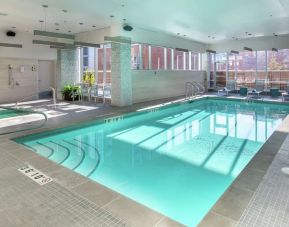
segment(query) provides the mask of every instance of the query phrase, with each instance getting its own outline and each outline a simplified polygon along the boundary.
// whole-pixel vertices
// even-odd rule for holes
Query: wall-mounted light
[[[278,52],[278,49],[276,48],[272,48],[273,53],[274,52]]]
[[[22,44],[18,44],[4,43],[0,43],[0,47],[7,47],[18,48],[22,48]]]
[[[211,53],[216,54],[216,51],[208,49],[206,51],[207,53]]]
[[[249,51],[252,52],[253,50],[253,49],[248,47],[244,47],[243,50]]]
[[[190,52],[189,51],[188,49],[179,48],[175,48],[176,51],[186,52]]]
[[[239,54],[239,51],[231,50],[230,53],[233,54]]]

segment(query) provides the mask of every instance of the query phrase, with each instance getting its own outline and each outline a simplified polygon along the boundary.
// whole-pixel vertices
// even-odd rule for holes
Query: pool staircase
[[[92,175],[99,165],[100,161],[100,153],[98,149],[94,146],[82,140],[78,136],[73,138],[69,138],[58,140],[41,142],[37,141],[27,145],[28,146],[37,153],[49,159],[70,169],[80,173],[88,177]]]

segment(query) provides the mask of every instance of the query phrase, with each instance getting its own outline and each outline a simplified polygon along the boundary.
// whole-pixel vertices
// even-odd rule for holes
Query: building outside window
[[[165,57],[164,55],[165,51],[164,49],[166,48],[153,46],[151,48],[151,69],[154,70],[164,70],[165,68]]]
[[[185,70],[184,65],[184,58],[185,52],[176,50],[174,50],[174,70]]]

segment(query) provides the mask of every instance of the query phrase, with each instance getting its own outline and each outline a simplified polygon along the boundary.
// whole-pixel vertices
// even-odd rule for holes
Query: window
[[[227,53],[219,53],[215,55],[216,63],[216,85],[222,87],[226,86],[226,76],[227,58]]]
[[[261,79],[266,80],[266,51],[257,51],[257,72],[256,79]]]
[[[236,74],[237,66],[236,64],[237,56],[236,54],[230,53],[228,57],[228,79],[231,80],[236,80],[236,76],[237,76]]]
[[[274,87],[278,88],[282,90],[286,90],[287,88],[287,84],[289,80],[289,49],[284,49],[282,50],[278,50],[278,52],[272,51],[267,51],[267,64],[269,87]]]
[[[167,48],[167,70],[172,70],[172,53],[173,49],[169,48]]]
[[[184,70],[184,53],[186,52],[175,50],[174,51],[174,70]]]
[[[158,47],[152,46],[151,49],[151,69],[154,70],[162,70],[166,69],[164,67],[164,48],[162,47]]]
[[[80,79],[80,83],[81,82],[89,83],[90,84],[95,82],[95,48],[91,47],[83,47],[81,51],[82,53],[82,67],[81,69],[82,75]]]
[[[142,65],[144,70],[148,70],[149,69],[150,51],[149,52],[150,46],[148,45],[141,45],[142,47]]]
[[[256,66],[257,63],[256,59],[256,51],[241,51],[237,57],[237,63],[236,61],[237,67],[237,84],[240,86],[245,86],[253,88],[255,87]]]
[[[191,52],[191,66],[190,70],[192,70],[196,71],[200,70],[199,65],[200,67],[200,55],[197,53],[195,53]]]
[[[140,69],[140,51],[141,45],[139,44],[133,44],[131,48],[131,61],[132,69]]]

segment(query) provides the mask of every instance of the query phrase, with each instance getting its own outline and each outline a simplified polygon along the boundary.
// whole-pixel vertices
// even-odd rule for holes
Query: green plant
[[[79,86],[71,85],[65,85],[62,90],[62,93],[64,100],[71,101],[74,99],[78,99],[78,97],[80,94],[80,88]]]

